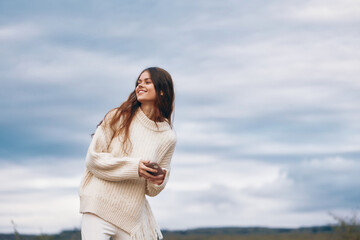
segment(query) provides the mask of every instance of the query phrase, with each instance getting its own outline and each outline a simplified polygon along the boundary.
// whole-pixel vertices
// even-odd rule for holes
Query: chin
[[[145,103],[156,102],[153,100],[151,100],[139,98],[136,100],[142,104]]]
[[[147,102],[147,100],[145,99],[138,98],[137,101],[141,103]]]

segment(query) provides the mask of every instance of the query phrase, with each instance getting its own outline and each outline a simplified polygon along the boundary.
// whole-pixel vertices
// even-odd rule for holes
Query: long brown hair
[[[167,121],[172,129],[173,128],[171,117],[174,107],[174,100],[175,96],[173,83],[171,75],[164,69],[157,67],[150,67],[143,70],[136,79],[135,88],[130,94],[127,100],[118,107],[114,108],[107,113],[102,121],[97,125],[99,126],[103,121],[105,127],[110,127],[114,133],[113,138],[123,134],[122,144],[123,143],[122,149],[124,153],[128,154],[128,147],[131,147],[131,142],[129,138],[129,128],[136,111],[141,105],[136,96],[136,88],[138,84],[138,80],[143,72],[147,71],[150,75],[152,81],[156,92],[156,99],[154,105],[154,112],[153,116],[155,120],[154,121],[157,126],[157,122]]]

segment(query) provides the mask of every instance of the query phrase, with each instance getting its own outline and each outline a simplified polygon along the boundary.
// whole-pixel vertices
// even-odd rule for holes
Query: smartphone
[[[157,172],[149,172],[148,170],[148,174],[149,173],[152,175],[156,176],[161,175],[166,173],[162,170],[162,169],[158,163],[154,162],[151,162],[144,165],[146,166],[153,169],[157,170]]]

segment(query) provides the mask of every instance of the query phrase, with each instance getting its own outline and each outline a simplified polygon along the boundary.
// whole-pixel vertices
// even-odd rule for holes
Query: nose
[[[136,88],[136,90],[135,88],[136,92],[143,88],[142,84],[143,85],[142,83],[139,83]]]

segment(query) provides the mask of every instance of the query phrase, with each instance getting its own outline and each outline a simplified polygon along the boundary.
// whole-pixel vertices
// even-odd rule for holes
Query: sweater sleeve
[[[139,179],[138,168],[139,162],[142,158],[120,157],[114,157],[111,153],[107,152],[108,147],[111,141],[113,133],[109,127],[104,127],[104,121],[96,130],[87,152],[86,159],[86,167],[92,174],[98,178],[109,181],[117,181],[133,179]]]
[[[146,180],[146,190],[145,192],[147,196],[153,197],[159,194],[165,187],[169,179],[171,169],[170,165],[171,161],[175,148],[176,144],[176,140],[171,143],[169,148],[163,158],[160,162],[159,164],[161,168],[165,168],[166,170],[166,172],[164,180],[162,184],[160,185],[155,184],[148,180]]]

